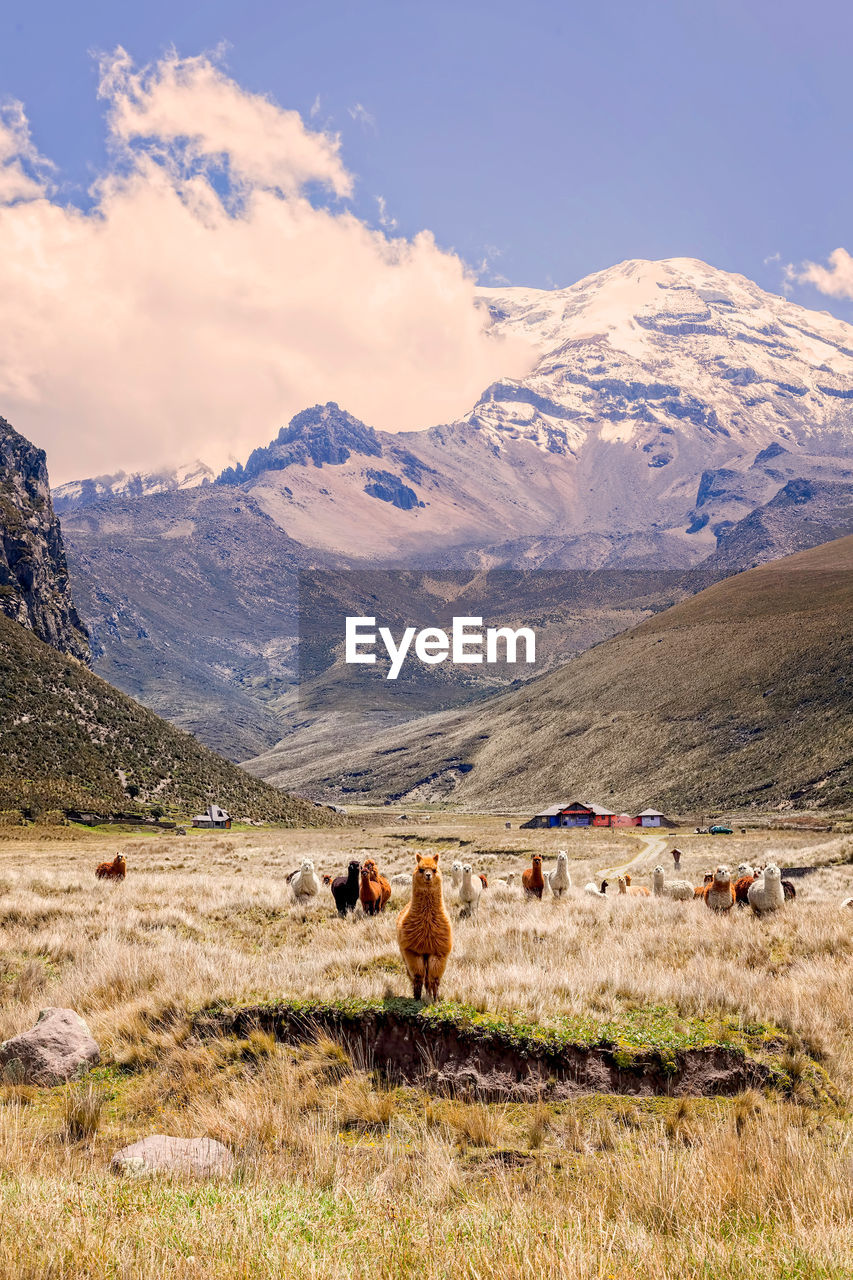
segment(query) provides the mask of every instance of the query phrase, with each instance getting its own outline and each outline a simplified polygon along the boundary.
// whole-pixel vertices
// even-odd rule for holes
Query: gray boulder
[[[234,1166],[234,1157],[222,1143],[208,1137],[180,1138],[161,1135],[151,1135],[114,1153],[110,1167],[113,1172],[137,1174],[158,1173],[204,1177],[230,1175]]]
[[[74,1010],[50,1007],[41,1011],[35,1027],[0,1044],[0,1076],[25,1084],[50,1086],[65,1082],[99,1063],[99,1048],[84,1020]]]

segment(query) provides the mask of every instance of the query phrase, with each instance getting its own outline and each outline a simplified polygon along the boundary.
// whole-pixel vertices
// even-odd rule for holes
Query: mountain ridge
[[[762,806],[849,807],[853,777],[853,537],[846,537],[724,580],[594,647],[555,671],[471,707],[418,719],[344,750],[327,750],[316,759],[295,760],[286,743],[246,765],[256,775],[283,781],[304,793],[353,802],[390,798],[396,801],[439,800],[488,809],[537,808],[573,793],[594,796],[618,810],[650,805],[680,811],[700,808]]]
[[[72,598],[64,540],[51,500],[45,453],[17,432],[4,418],[0,417],[0,612],[31,630],[45,642],[84,661],[89,659],[88,636]]]

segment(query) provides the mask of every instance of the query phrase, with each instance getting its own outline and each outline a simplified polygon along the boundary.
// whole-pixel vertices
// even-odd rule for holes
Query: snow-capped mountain
[[[189,489],[210,483],[216,478],[213,470],[200,460],[151,473],[128,473],[121,471],[114,474],[68,482],[55,488],[52,492],[54,508],[58,515],[80,509],[113,497],[136,497]]]
[[[850,430],[853,389],[853,328],[828,314],[812,312],[766,292],[743,277],[719,271],[696,259],[673,259],[660,262],[630,261],[590,276],[568,289],[550,292],[518,288],[480,290],[479,302],[488,309],[497,333],[523,334],[543,355],[527,378],[490,387],[466,418],[499,445],[508,437],[526,439],[545,448],[578,452],[593,433],[603,442],[631,443],[642,435],[650,466],[665,467],[673,460],[673,437],[724,437],[733,449],[760,450],[773,440],[800,445],[828,431]]]
[[[584,566],[693,563],[713,552],[716,537],[797,477],[823,481],[853,476],[853,326],[766,293],[747,280],[688,258],[659,262],[629,261],[558,292],[515,288],[479,291],[496,333],[523,335],[539,356],[526,378],[495,382],[459,422],[405,434],[375,433],[335,405],[318,406],[297,416],[271,445],[222,478],[249,486],[262,508],[293,538],[325,550],[369,558],[428,559],[440,554],[480,556],[482,562]]]
[[[461,420],[414,433],[379,433],[333,402],[306,409],[240,465],[231,466],[213,483],[189,488],[139,477],[122,490],[111,478],[77,487],[102,500],[62,517],[75,591],[93,639],[96,670],[227,753],[255,753],[286,729],[296,617],[296,575],[299,568],[391,564],[442,569],[537,568],[700,569],[725,572],[841,535],[853,515],[853,327],[765,293],[750,282],[691,260],[624,263],[561,291],[481,290],[495,329],[524,335],[538,356],[526,378],[492,384]],[[609,623],[594,592],[582,611],[570,597],[551,612],[591,643]],[[650,587],[643,608],[672,602]]]

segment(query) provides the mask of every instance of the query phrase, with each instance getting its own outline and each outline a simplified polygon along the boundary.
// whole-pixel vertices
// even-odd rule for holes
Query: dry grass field
[[[101,1046],[102,1064],[83,1083],[43,1090],[6,1082],[0,1090],[0,1275],[33,1277],[388,1277],[575,1277],[592,1280],[770,1280],[850,1280],[853,1262],[853,911],[841,912],[840,900],[853,892],[853,837],[757,831],[731,837],[628,833],[505,830],[503,818],[433,815],[431,822],[315,831],[258,830],[173,836],[10,829],[0,841],[0,1040],[30,1027],[43,1006],[70,1006],[86,1018]],[[388,874],[413,866],[415,849],[440,849],[447,877],[453,858],[469,860],[491,880],[475,920],[458,922],[442,996],[486,1012],[543,1021],[570,1014],[616,1021],[652,1004],[672,1020],[723,1019],[772,1024],[785,1037],[788,1093],[746,1093],[730,1099],[590,1096],[556,1104],[463,1101],[384,1081],[327,1040],[293,1049],[258,1031],[243,1040],[195,1038],[187,1014],[216,1000],[234,1005],[289,997],[339,999],[409,994],[394,935],[395,898],[382,918],[338,920],[328,891],[306,911],[295,907],[285,876],[309,855],[320,872],[340,872],[350,857],[370,853]],[[718,862],[777,860],[821,869],[797,881],[798,899],[777,915],[757,921],[748,910],[717,918],[701,904],[619,897],[615,885],[604,901],[583,894],[584,883],[630,862],[634,884],[645,884],[676,841],[684,853],[680,874],[696,882]],[[238,1158],[234,1177],[213,1181],[115,1178],[107,1167],[116,1148],[154,1132],[218,1137]],[[538,850],[551,857],[568,847],[574,890],[566,901],[527,902],[493,883]],[[798,1084],[808,1055],[817,1058],[837,1088],[840,1103],[818,1105]],[[125,883],[98,883],[93,868],[121,846],[129,863]]]

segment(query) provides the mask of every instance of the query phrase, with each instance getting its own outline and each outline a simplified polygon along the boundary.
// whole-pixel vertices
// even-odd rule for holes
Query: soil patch
[[[588,1034],[571,1039],[563,1027],[533,1028],[500,1021],[461,1007],[425,1006],[413,1000],[394,998],[379,1002],[289,1003],[204,1009],[194,1017],[194,1033],[204,1039],[221,1034],[245,1038],[258,1027],[291,1044],[308,1042],[323,1033],[341,1043],[357,1063],[379,1071],[392,1082],[420,1085],[439,1093],[491,1101],[565,1100],[582,1094],[601,1093],[647,1096],[723,1096],[780,1083],[780,1073],[773,1061],[756,1058],[746,1044],[690,1044],[688,1035],[683,1046],[667,1043],[660,1046],[623,1043],[606,1032],[598,1037]],[[764,1037],[761,1047],[781,1051]]]

